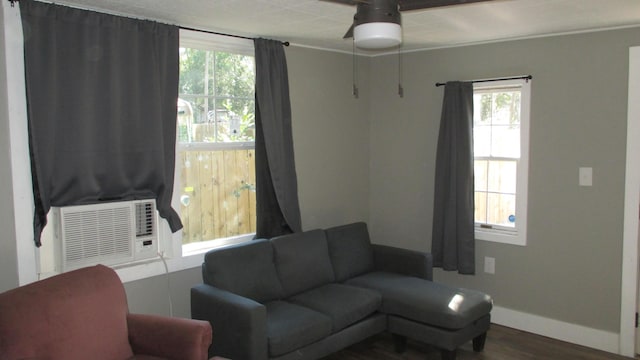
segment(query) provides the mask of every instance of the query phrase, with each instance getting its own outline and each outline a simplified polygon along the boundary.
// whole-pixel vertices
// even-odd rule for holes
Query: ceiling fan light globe
[[[354,40],[356,47],[364,49],[382,49],[394,47],[400,45],[402,38],[402,30],[400,24],[385,22],[373,22],[357,25],[354,29]]]

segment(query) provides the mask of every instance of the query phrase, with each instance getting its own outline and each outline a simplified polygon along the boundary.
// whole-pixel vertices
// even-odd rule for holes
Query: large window
[[[184,226],[182,233],[183,254],[243,240],[255,233],[256,222],[255,205],[255,168],[254,164],[255,114],[254,94],[255,80],[255,67],[252,44],[248,47],[239,46],[211,35],[182,33],[181,37],[180,58],[180,75],[177,130],[178,146],[176,156],[177,165],[176,170],[180,174],[176,178],[175,197],[179,198],[181,218]]]
[[[510,80],[501,82],[479,83],[474,84],[474,163],[475,185],[475,219],[477,239],[501,242],[520,245],[526,245],[526,220],[527,196],[530,80]]]

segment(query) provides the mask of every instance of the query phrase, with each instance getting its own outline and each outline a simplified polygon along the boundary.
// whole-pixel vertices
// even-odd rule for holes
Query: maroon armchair
[[[11,290],[0,294],[0,360],[134,360],[207,360],[207,351],[212,339],[212,330],[209,322],[196,320],[129,313],[124,288],[117,274],[110,268],[100,265],[69,272]]]

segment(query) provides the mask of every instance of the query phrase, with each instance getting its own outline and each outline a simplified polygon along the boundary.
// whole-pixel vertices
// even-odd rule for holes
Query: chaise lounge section
[[[204,281],[191,289],[192,318],[210,321],[217,331],[208,356],[218,355],[236,360],[295,359],[315,359],[325,356],[384,331],[390,331],[397,338],[397,350],[402,351],[407,338],[418,340],[441,348],[444,359],[455,359],[457,347],[474,338],[474,350],[481,352],[489,325],[492,303],[489,296],[480,292],[452,287],[432,282],[432,266],[430,254],[370,243],[366,224],[360,222],[322,230],[313,230],[274,238],[257,240],[226,248],[213,250],[206,254],[202,269]]]

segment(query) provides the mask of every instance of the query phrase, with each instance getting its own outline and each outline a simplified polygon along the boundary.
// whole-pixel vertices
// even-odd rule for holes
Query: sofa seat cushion
[[[337,332],[377,311],[381,305],[381,296],[378,292],[363,288],[339,284],[327,284],[287,299],[287,301],[309,308],[326,315],[331,318],[333,325],[333,333]]]
[[[372,272],[349,280],[345,283],[350,285],[359,286],[379,291],[382,295],[382,311],[388,314],[400,316],[412,320],[447,329],[461,329],[476,320],[491,312],[492,300],[488,295],[474,290],[452,287],[423,279],[387,272]]]
[[[267,336],[269,353],[270,357],[274,357],[282,355],[320,340],[331,334],[332,328],[332,320],[327,316],[308,308],[294,304],[282,301],[274,301],[265,304],[267,315]]]

